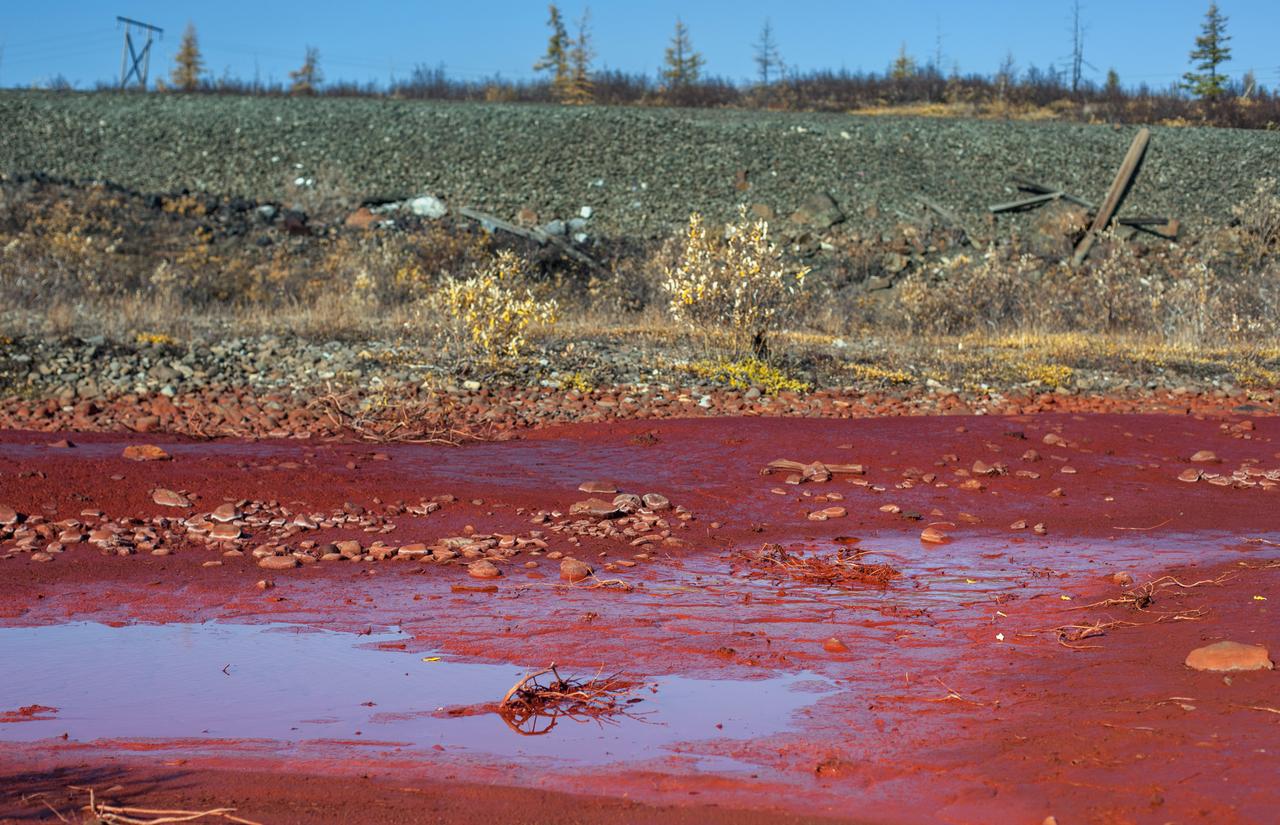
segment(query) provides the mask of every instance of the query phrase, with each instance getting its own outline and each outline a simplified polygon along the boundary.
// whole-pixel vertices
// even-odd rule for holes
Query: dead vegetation
[[[868,586],[885,587],[901,575],[900,571],[885,563],[868,563],[864,561],[868,551],[851,548],[841,548],[833,553],[805,555],[789,552],[779,544],[764,544],[759,551],[744,551],[738,556],[752,568],[752,575],[764,576],[772,579],[839,589],[852,590]]]
[[[599,672],[587,679],[563,677],[554,662],[548,667],[526,675],[511,687],[498,705],[498,713],[511,729],[523,735],[542,735],[548,733],[562,718],[580,722],[593,721],[603,724],[634,715],[627,710],[629,706],[641,701],[638,697],[629,697],[637,685],[619,678],[618,674],[606,676]]]
[[[492,440],[495,436],[495,430],[491,423],[470,420],[454,398],[445,393],[433,394],[422,400],[399,396],[393,399],[387,394],[370,396],[348,391],[341,393],[329,393],[311,402],[319,407],[335,429],[351,432],[363,440],[375,443],[389,443],[393,442],[455,446],[465,443]]]
[[[578,340],[645,349],[647,362],[680,361],[698,348],[731,351],[735,335],[711,325],[691,338],[672,324],[663,287],[680,258],[680,241],[596,242],[602,268],[588,267],[518,237],[489,235],[473,223],[398,218],[396,229],[369,230],[316,223],[293,232],[280,217],[267,223],[254,204],[195,195],[145,196],[104,185],[76,186],[29,180],[5,183],[0,214],[0,333],[9,336],[105,335],[116,342],[162,337],[178,342],[267,334],[323,340],[348,339],[414,343],[428,349],[434,364],[472,373],[497,368],[472,356],[434,298],[451,279],[490,265],[502,249],[519,257],[531,296],[558,304],[556,327],[529,332],[534,359],[570,352]],[[797,266],[813,265],[805,291],[789,297],[788,328],[770,337],[769,365],[785,368],[778,389],[828,385],[913,385],[932,381],[966,389],[988,384],[1050,390],[1071,386],[1087,370],[1103,370],[1118,380],[1157,374],[1218,375],[1244,388],[1280,385],[1280,276],[1280,194],[1274,181],[1260,181],[1255,194],[1237,207],[1232,225],[1179,244],[1106,235],[1088,262],[1074,268],[1016,231],[975,240],[929,212],[873,239],[843,227],[824,253],[796,242],[779,221],[779,243]],[[404,422],[395,433],[451,438]],[[334,410],[347,423],[361,425],[357,410]],[[1075,237],[1058,239],[1068,251]],[[871,288],[878,278],[893,288]]]
[[[221,821],[241,825],[263,825],[262,823],[235,815],[237,809],[232,807],[221,807],[204,810],[166,809],[114,805],[98,798],[96,790],[92,787],[68,786],[68,790],[87,794],[88,801],[81,810],[88,818],[69,818],[48,801],[46,793],[39,793],[22,796],[23,802],[29,805],[42,808],[50,813],[60,822],[70,825],[75,822],[92,823],[96,825],[167,825],[174,823]]]
[[[1146,621],[1112,620],[1067,624],[1048,629],[1062,646],[1076,650],[1099,649],[1098,645],[1077,644],[1086,639],[1103,636],[1109,631],[1167,622],[1198,621],[1207,616],[1208,610],[1201,608],[1163,611],[1152,609],[1167,594],[1180,596],[1197,587],[1206,586],[1221,586],[1240,575],[1235,571],[1227,571],[1214,578],[1184,582],[1173,576],[1165,575],[1124,591],[1121,596],[1103,599],[1089,604],[1071,608],[1077,611],[1117,607],[1123,607],[1151,617]]]

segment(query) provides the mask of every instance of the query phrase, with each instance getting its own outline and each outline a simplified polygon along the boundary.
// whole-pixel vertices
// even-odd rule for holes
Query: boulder
[[[808,198],[790,217],[790,221],[796,225],[821,231],[845,220],[844,214],[832,196],[825,192],[819,192]]]
[[[1083,207],[1064,201],[1057,201],[1039,209],[1030,228],[1027,239],[1028,246],[1031,252],[1039,257],[1057,259],[1068,257],[1074,252],[1075,244],[1089,227],[1089,213]]]
[[[430,195],[424,195],[412,199],[407,202],[407,206],[414,215],[432,220],[443,218],[448,212],[448,208],[442,200]]]
[[[560,569],[560,576],[562,580],[571,583],[576,583],[584,580],[590,577],[594,572],[592,568],[584,562],[571,558],[565,558],[561,560]]]
[[[1260,645],[1244,644],[1232,641],[1222,641],[1192,650],[1185,659],[1185,665],[1193,670],[1219,672],[1269,670],[1274,669],[1274,663],[1270,660],[1267,648]]]

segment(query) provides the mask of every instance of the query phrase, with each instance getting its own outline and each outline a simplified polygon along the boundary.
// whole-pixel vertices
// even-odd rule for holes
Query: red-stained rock
[[[1231,641],[1221,641],[1192,650],[1185,659],[1186,666],[1197,671],[1228,672],[1235,671],[1270,670],[1275,667],[1265,646],[1244,644]]]

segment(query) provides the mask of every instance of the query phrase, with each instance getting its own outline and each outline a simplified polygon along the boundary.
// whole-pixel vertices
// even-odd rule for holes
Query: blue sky
[[[317,46],[326,78],[384,82],[392,76],[404,78],[415,64],[443,65],[452,76],[475,79],[496,74],[512,79],[532,77],[531,66],[545,46],[547,3],[534,0],[384,0],[287,2],[283,0],[111,0],[4,0],[0,18],[0,86],[29,85],[60,74],[82,88],[118,76],[122,35],[114,20],[119,13],[165,28],[152,60],[152,76],[167,73],[186,22],[195,23],[209,69],[215,74],[282,80],[300,63],[306,44]],[[893,2],[798,0],[782,3],[759,0],[595,0],[590,6],[599,66],[654,74],[677,16],[683,17],[710,73],[735,79],[754,77],[750,48],[767,16],[787,64],[802,70],[821,68],[883,71],[903,43],[923,63],[933,56],[940,35],[945,67],[990,74],[1010,52],[1020,69],[1062,62],[1070,50],[1069,29],[1070,0],[897,0]],[[1100,81],[1109,67],[1115,67],[1126,85],[1144,82],[1163,88],[1181,76],[1208,3],[1202,0],[1082,0],[1086,59],[1097,68],[1086,73]],[[1275,0],[1223,0],[1234,57],[1225,69],[1235,77],[1252,68],[1264,85],[1280,88],[1280,54],[1273,46],[1280,33],[1280,3]],[[559,5],[571,20],[586,6],[583,0],[567,0]]]

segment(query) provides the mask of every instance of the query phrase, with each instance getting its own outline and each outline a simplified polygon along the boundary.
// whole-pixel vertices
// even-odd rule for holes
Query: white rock
[[[425,195],[409,200],[407,204],[414,215],[434,220],[444,217],[448,211],[447,206],[438,198],[429,195]]]

